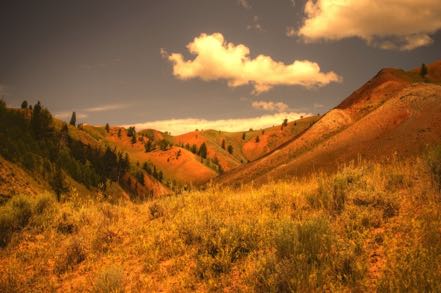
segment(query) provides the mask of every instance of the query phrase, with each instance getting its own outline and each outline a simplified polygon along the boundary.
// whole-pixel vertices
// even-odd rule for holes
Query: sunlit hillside
[[[90,198],[73,191],[59,204],[51,194],[16,196],[0,208],[0,292],[46,292],[55,290],[61,292],[94,291],[98,292],[207,291],[219,290],[247,292],[376,291],[415,291],[435,292],[441,290],[441,240],[440,227],[441,148],[428,150],[422,157],[402,161],[392,156],[384,164],[360,162],[358,167],[351,165],[341,166],[335,175],[314,174],[307,178],[276,182],[258,187],[247,185],[234,189],[212,186],[203,191],[197,191],[161,198],[138,204],[123,200],[112,205],[104,198]]]

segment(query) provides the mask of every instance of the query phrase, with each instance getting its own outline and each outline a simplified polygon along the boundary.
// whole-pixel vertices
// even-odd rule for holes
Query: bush
[[[150,218],[152,219],[156,219],[163,216],[164,214],[164,210],[162,206],[155,202],[156,203],[151,204],[149,207]]]
[[[58,222],[57,226],[57,230],[59,233],[66,234],[71,234],[77,231],[78,228],[76,223],[73,218],[73,215],[69,212],[64,211],[61,215],[57,222]]]
[[[73,269],[74,267],[82,262],[86,259],[86,252],[84,247],[79,238],[74,238],[67,247],[64,253],[57,259],[55,267],[55,271],[59,274],[65,273],[69,270]]]
[[[252,282],[256,291],[263,292],[300,292],[323,291],[318,289],[324,289],[324,286],[332,282],[332,278],[336,278],[336,274],[337,268],[335,264],[337,257],[331,248],[334,244],[334,238],[327,221],[322,218],[314,218],[303,223],[297,224],[293,221],[288,219],[281,221],[277,226],[274,238],[274,246],[276,250],[274,255],[265,255],[258,266],[255,275],[255,280]]]
[[[431,172],[433,179],[437,186],[439,191],[441,191],[441,145],[440,145],[431,150],[426,157],[427,163]]]
[[[0,211],[0,247],[5,247],[9,242],[11,238],[13,233],[22,229],[28,224],[30,219],[32,215],[32,207],[31,202],[29,198],[24,196],[16,196],[9,201]]]
[[[11,212],[5,211],[1,211],[0,218],[0,247],[5,247],[9,242],[15,229],[14,225],[15,221],[14,217]]]
[[[124,292],[124,278],[123,269],[118,266],[111,266],[102,270],[98,276],[95,282],[94,289],[93,291],[99,293],[117,293]]]
[[[45,194],[41,195],[35,200],[34,213],[31,224],[34,227],[38,229],[45,229],[49,227],[53,223],[54,215],[56,209],[55,198],[51,195]]]
[[[11,200],[11,204],[12,212],[15,218],[16,223],[16,227],[17,229],[21,229],[25,227],[28,223],[32,215],[32,206],[29,198],[24,196],[16,196]]]

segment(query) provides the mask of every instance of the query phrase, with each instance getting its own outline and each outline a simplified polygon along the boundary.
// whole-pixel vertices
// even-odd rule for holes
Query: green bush
[[[0,211],[0,247],[5,247],[9,242],[11,238],[13,233],[22,229],[28,224],[32,215],[32,206],[31,201],[28,197],[22,196],[16,196],[9,201]]]
[[[21,229],[25,227],[28,223],[32,215],[32,207],[31,202],[29,198],[24,196],[17,196],[13,198],[12,199],[10,204],[11,208],[11,211],[13,214],[15,218],[16,223],[16,227],[17,229]]]
[[[252,282],[256,291],[261,292],[302,292],[321,291],[325,285],[331,283],[336,276],[337,266],[335,265],[338,255],[335,255],[332,248],[335,243],[335,239],[327,221],[321,217],[311,219],[299,224],[287,219],[283,220],[279,223],[274,236],[274,246],[276,250],[275,255],[267,255],[262,258],[261,262],[258,266],[255,275],[255,280]]]

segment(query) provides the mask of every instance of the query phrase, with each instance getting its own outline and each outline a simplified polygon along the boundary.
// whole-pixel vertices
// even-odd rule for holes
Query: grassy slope
[[[392,157],[388,164],[365,163],[358,167],[347,166],[333,175],[315,174],[309,178],[269,184],[256,188],[245,186],[237,190],[212,188],[202,191],[152,200],[142,204],[123,202],[117,205],[77,198],[62,204],[57,204],[46,198],[20,199],[30,203],[30,213],[23,213],[14,202],[2,207],[1,214],[23,219],[25,214],[29,215],[22,228],[17,228],[6,248],[0,250],[0,291],[88,291],[92,287],[106,290],[124,288],[128,291],[206,291],[223,288],[229,291],[329,291],[422,290],[437,291],[441,290],[441,234],[440,193],[424,160],[419,159],[400,162]],[[437,165],[441,162],[439,151]]]

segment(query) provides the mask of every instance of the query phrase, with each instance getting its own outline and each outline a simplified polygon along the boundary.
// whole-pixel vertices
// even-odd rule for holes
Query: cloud
[[[128,106],[129,105],[119,104],[110,104],[108,105],[103,105],[99,106],[80,109],[80,110],[76,112],[76,115],[77,119],[83,119],[88,117],[90,113],[103,112],[116,110],[124,108]],[[65,119],[70,119],[72,112],[66,111],[62,112],[59,112],[54,115],[56,118],[64,120]]]
[[[253,101],[251,105],[252,105],[253,108],[261,110],[270,111],[284,112],[285,111],[288,109],[288,105],[284,103],[280,102],[264,101]]]
[[[87,108],[83,109],[83,111],[88,112],[102,112],[116,110],[124,108],[128,107],[126,106],[128,105],[118,104],[112,104],[108,105],[105,105],[94,107]]]
[[[198,129],[212,129],[224,131],[235,132],[245,131],[251,128],[256,129],[266,128],[275,125],[281,124],[285,118],[291,121],[298,119],[302,116],[309,116],[312,114],[291,112],[289,113],[279,113],[249,118],[226,119],[216,120],[210,120],[193,118],[183,119],[174,119],[154,121],[129,125],[124,125],[123,127],[135,126],[137,130],[152,128],[161,131],[168,131],[175,135],[186,133]]]
[[[315,108],[323,108],[326,107],[322,104],[318,103],[314,103],[313,106]]]
[[[289,26],[287,27],[286,28],[286,34],[288,37],[292,37],[297,35],[297,32],[294,27],[290,26]]]
[[[247,30],[254,30],[259,32],[263,32],[265,31],[260,23],[258,16],[254,16],[253,19],[253,23],[247,26]]]
[[[59,112],[54,114],[54,116],[58,119],[63,120],[70,119],[72,115],[72,112]],[[88,117],[88,115],[83,113],[76,112],[76,118],[79,119],[83,119]]]
[[[249,9],[253,8],[252,7],[249,2],[248,0],[239,0],[237,1],[240,6],[244,8],[249,10]]]
[[[270,56],[260,55],[253,59],[250,58],[250,49],[242,44],[236,45],[225,41],[223,35],[219,33],[215,33],[210,35],[202,34],[187,45],[189,52],[196,56],[194,60],[184,60],[184,56],[178,53],[166,54],[165,50],[161,49],[161,55],[166,56],[173,65],[173,74],[178,78],[184,80],[199,78],[205,81],[216,80],[226,80],[231,88],[251,84],[254,86],[254,93],[258,94],[267,91],[275,86],[286,85],[297,85],[307,87],[317,87],[326,85],[332,82],[338,82],[342,79],[335,73],[331,72],[324,73],[320,71],[320,67],[317,63],[306,60],[296,60],[292,63],[287,65],[281,62],[274,61]]]
[[[297,34],[309,43],[323,39],[328,40],[338,40],[346,38],[357,37],[366,41],[369,45],[385,49],[410,50],[431,44],[433,41],[430,35],[441,29],[441,6],[439,0],[344,0],[307,0],[304,11],[306,17]]]

